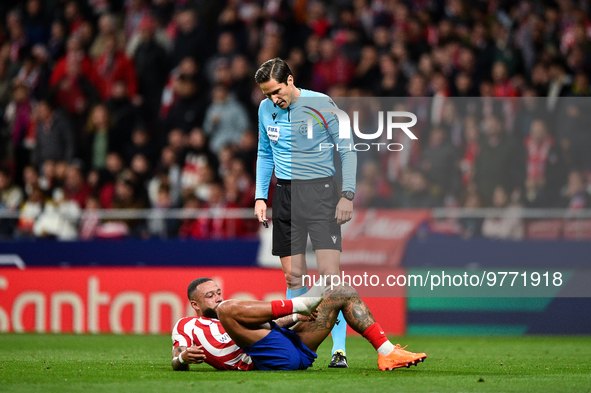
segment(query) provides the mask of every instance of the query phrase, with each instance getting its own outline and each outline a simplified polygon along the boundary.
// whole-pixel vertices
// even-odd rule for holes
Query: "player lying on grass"
[[[305,295],[288,300],[254,301],[223,300],[220,288],[210,278],[199,278],[190,283],[187,292],[191,305],[198,316],[181,318],[175,325],[172,334],[173,346],[171,366],[175,370],[188,370],[191,363],[206,363],[219,370],[299,370],[309,368],[316,358],[316,350],[331,332],[340,310],[349,326],[368,340],[378,352],[378,366],[381,371],[416,365],[427,357],[425,353],[412,353],[390,342],[355,289],[349,286],[339,286],[325,293],[324,285],[316,285]]]

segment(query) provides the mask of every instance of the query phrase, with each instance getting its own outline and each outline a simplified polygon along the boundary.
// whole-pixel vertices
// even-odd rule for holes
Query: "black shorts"
[[[341,251],[341,228],[335,217],[336,205],[341,197],[334,178],[326,178],[310,180],[278,180],[273,197],[273,247],[272,254],[279,257],[304,254],[306,250],[307,238],[309,233],[314,250],[332,249]]]

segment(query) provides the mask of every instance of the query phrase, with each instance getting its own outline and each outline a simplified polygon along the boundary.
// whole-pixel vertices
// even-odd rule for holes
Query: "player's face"
[[[211,281],[207,281],[198,286],[192,297],[191,304],[194,309],[203,316],[211,318],[217,318],[216,309],[223,300],[221,293],[221,290],[215,282]]]
[[[287,84],[279,82],[272,78],[268,81],[264,82],[259,85],[262,91],[274,104],[278,106],[282,109],[286,109],[291,104],[294,86],[293,83],[293,77],[290,75],[287,80]]]

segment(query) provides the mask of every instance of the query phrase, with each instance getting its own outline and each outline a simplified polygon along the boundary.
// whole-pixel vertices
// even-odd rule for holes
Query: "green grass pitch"
[[[375,350],[360,337],[350,337],[347,342],[350,369],[340,370],[327,368],[331,342],[325,342],[319,351],[319,358],[312,369],[295,372],[218,372],[205,365],[194,366],[190,372],[173,372],[170,367],[170,338],[166,336],[61,335],[1,334],[0,339],[0,392],[182,392],[332,392],[537,392],[591,392],[591,337],[443,337],[419,336],[394,337],[392,342],[410,345],[407,349],[428,354],[426,361],[418,366],[383,372],[377,371]]]

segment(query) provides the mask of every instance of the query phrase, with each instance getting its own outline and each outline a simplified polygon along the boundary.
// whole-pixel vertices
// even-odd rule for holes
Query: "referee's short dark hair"
[[[288,76],[293,75],[289,67],[285,61],[278,57],[267,61],[261,65],[255,74],[255,81],[259,84],[267,82],[272,79],[276,80],[278,83],[282,83],[287,84]]]
[[[203,283],[210,281],[214,281],[212,279],[205,277],[201,277],[192,281],[189,285],[187,291],[188,299],[191,300],[191,297],[196,288]]]

